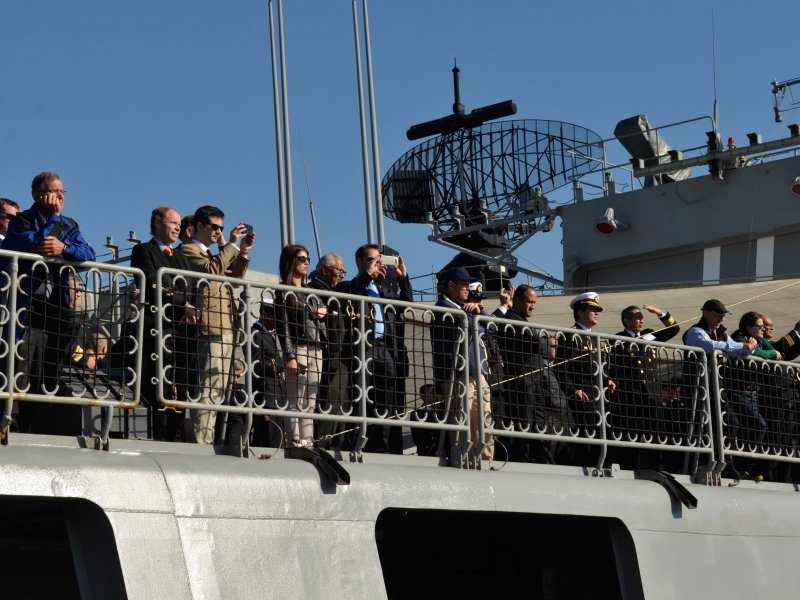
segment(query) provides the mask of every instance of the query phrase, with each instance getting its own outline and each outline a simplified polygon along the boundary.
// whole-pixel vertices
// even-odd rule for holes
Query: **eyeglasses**
[[[51,194],[66,195],[66,190],[62,189],[54,189],[52,190],[40,190],[39,194]]]
[[[337,272],[343,277],[347,274],[345,270],[334,266],[335,267],[329,267],[332,269]]]
[[[767,326],[763,324],[755,324],[750,327],[752,327],[759,328],[757,329],[763,330],[767,328]]]
[[[308,264],[309,262],[309,257],[307,256],[299,256],[295,257],[296,261],[301,263],[302,264]]]
[[[220,232],[224,230],[224,227],[221,225],[210,223],[206,224],[215,232],[220,230]]]

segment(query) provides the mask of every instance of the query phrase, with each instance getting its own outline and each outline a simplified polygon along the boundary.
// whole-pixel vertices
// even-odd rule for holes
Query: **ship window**
[[[51,598],[67,599],[92,598],[126,598],[121,568],[111,526],[103,511],[96,505],[86,500],[12,496],[0,496],[0,564],[3,572],[2,597],[27,600]]]
[[[429,598],[527,598],[543,600],[581,599],[638,599],[644,597],[632,538],[622,522],[616,519],[579,516],[420,510],[386,509],[380,514],[376,524],[376,539],[388,598],[423,600]]]

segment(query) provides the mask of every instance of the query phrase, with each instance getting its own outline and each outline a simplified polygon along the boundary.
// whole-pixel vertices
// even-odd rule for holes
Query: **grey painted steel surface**
[[[365,464],[346,463],[353,480],[349,486],[326,490],[313,466],[294,460],[243,461],[190,447],[144,442],[121,442],[119,451],[95,452],[78,449],[71,440],[34,438],[0,449],[0,486],[4,495],[84,498],[102,507],[112,524],[129,598],[277,598],[286,597],[383,598],[385,594],[375,539],[375,521],[384,508],[424,509],[596,516],[621,520],[633,537],[646,598],[725,598],[794,597],[800,578],[792,562],[800,548],[800,524],[797,519],[797,495],[787,486],[744,482],[737,488],[716,488],[685,483],[698,499],[698,509],[686,510],[659,485],[622,476],[612,478],[585,477],[575,468],[520,465],[496,473],[440,469],[432,459],[374,456]],[[176,452],[158,452],[163,445]]]
[[[701,284],[696,274],[702,273],[702,254],[696,251],[715,246],[722,246],[723,262],[726,246],[769,236],[788,236],[794,239],[800,236],[800,223],[795,217],[798,197],[789,190],[800,169],[800,156],[725,171],[725,181],[715,181],[709,176],[697,177],[686,181],[633,191],[588,202],[565,205],[562,210],[565,275],[565,288],[575,288],[623,284],[627,289],[644,283],[656,287],[660,284]],[[617,217],[631,225],[630,229],[607,237],[593,232],[594,224],[608,208],[613,208]],[[797,269],[781,263],[776,261],[774,276],[794,276]],[[738,274],[727,272],[728,276],[747,277],[746,264]],[[578,266],[571,272],[567,267],[573,263]]]

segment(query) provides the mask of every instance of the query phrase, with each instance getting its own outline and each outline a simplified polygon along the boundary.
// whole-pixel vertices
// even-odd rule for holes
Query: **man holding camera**
[[[385,416],[391,418],[404,414],[405,409],[402,390],[408,367],[404,341],[404,320],[402,312],[384,304],[374,303],[364,303],[367,332],[366,363],[368,367],[368,386],[371,386],[368,416]],[[396,298],[409,302],[413,300],[410,280],[401,256],[389,256],[387,262],[397,262],[396,266],[392,266],[394,277],[389,278],[389,267],[383,262],[384,258],[378,245],[366,244],[357,249],[355,258],[359,273],[353,280],[341,284],[337,290],[353,294],[375,298]],[[403,451],[402,430],[400,426],[390,427],[387,445],[383,426],[371,424],[367,429],[366,451],[387,452],[401,455]],[[359,337],[351,332],[350,341],[346,346],[353,353],[353,341]],[[356,319],[353,326],[357,327],[360,320]],[[350,367],[350,372],[357,376]]]
[[[223,403],[234,348],[234,331],[238,316],[238,311],[231,284],[211,281],[198,286],[198,307],[201,312],[197,348],[200,394],[200,403],[218,405]],[[196,210],[193,219],[193,238],[191,244],[184,244],[181,248],[193,271],[214,275],[243,278],[249,264],[248,254],[254,245],[255,233],[246,234],[248,227],[242,222],[230,231],[230,242],[226,241],[223,231],[224,213],[217,207],[206,205]],[[191,417],[193,433],[198,444],[213,444],[216,419],[216,413],[209,411],[192,411]],[[219,253],[215,255],[210,248],[214,244],[218,245]]]

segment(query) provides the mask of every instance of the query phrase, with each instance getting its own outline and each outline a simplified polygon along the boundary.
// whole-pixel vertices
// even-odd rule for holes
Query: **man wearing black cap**
[[[711,299],[706,301],[702,307],[702,316],[699,322],[690,328],[684,333],[683,344],[700,348],[708,354],[713,356],[713,352],[717,350],[736,355],[750,355],[757,345],[757,341],[753,338],[748,338],[743,342],[737,342],[729,338],[722,323],[725,315],[730,313],[721,301],[716,299]],[[683,367],[683,392],[691,394],[687,399],[689,406],[693,406],[693,414],[690,418],[692,422],[698,425],[697,431],[702,432],[701,415],[696,411],[701,409],[695,394],[700,384],[700,370],[698,365],[692,361],[685,359]],[[719,391],[716,379],[713,375],[709,379],[709,391],[712,399],[718,395]],[[717,411],[711,409],[711,426],[716,431],[718,426],[717,419]],[[715,437],[718,454],[722,452],[721,444],[722,440]],[[735,416],[730,412],[732,421],[728,424],[735,429],[739,425],[734,422]]]
[[[437,392],[442,395],[446,408],[450,409],[452,414],[459,403],[455,395],[458,379],[464,374],[458,372],[459,332],[462,327],[466,327],[470,346],[468,366],[469,387],[467,397],[473,444],[478,445],[478,427],[479,413],[477,405],[477,392],[479,385],[483,396],[483,410],[485,418],[491,419],[490,389],[487,382],[489,368],[485,346],[481,342],[479,364],[476,364],[476,356],[472,350],[475,315],[489,316],[482,308],[480,302],[470,298],[470,285],[477,280],[464,268],[458,267],[446,271],[441,277],[443,288],[436,305],[466,312],[466,321],[462,318],[445,318],[444,314],[437,312],[431,327],[435,379],[439,388]],[[457,432],[451,449],[450,460],[452,466],[462,466],[467,450],[467,441],[463,432]],[[491,460],[493,456],[493,439],[486,435],[485,446],[481,452],[481,458]],[[480,323],[479,332],[482,339],[485,334],[485,327]]]
[[[716,299],[710,299],[705,302],[702,308],[702,317],[699,322],[685,332],[683,339],[684,344],[702,348],[707,354],[719,350],[738,355],[750,355],[758,343],[751,337],[745,342],[736,342],[729,338],[722,323],[725,315],[730,313],[721,301]]]

